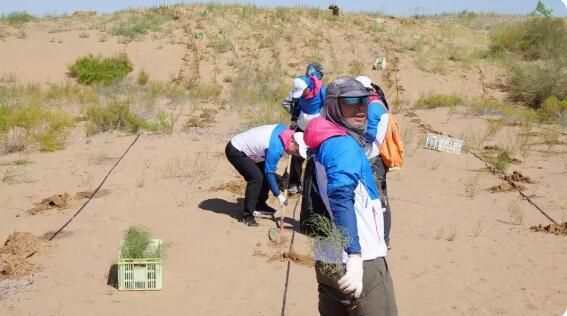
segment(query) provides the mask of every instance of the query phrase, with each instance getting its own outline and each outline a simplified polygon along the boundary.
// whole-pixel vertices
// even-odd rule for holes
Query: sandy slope
[[[36,314],[40,315],[107,314],[118,315],[148,313],[222,315],[274,315],[280,311],[286,263],[268,261],[256,251],[267,254],[276,252],[265,235],[272,222],[264,219],[258,229],[248,229],[234,219],[237,213],[236,195],[226,192],[209,192],[208,188],[235,179],[235,172],[220,154],[231,129],[237,128],[233,114],[221,112],[223,130],[210,134],[176,134],[172,136],[143,136],[116,170],[105,186],[112,194],[93,201],[70,227],[66,236],[57,239],[45,254],[37,255],[33,260],[44,266],[32,285],[0,304],[0,310],[12,315]],[[524,225],[510,225],[506,208],[517,197],[516,193],[493,194],[483,191],[474,199],[464,196],[464,184],[470,172],[482,172],[483,164],[470,155],[450,155],[427,150],[418,146],[412,153],[404,170],[389,175],[392,207],[394,211],[393,249],[389,255],[401,315],[491,315],[495,314],[526,315],[557,314],[567,298],[567,280],[563,264],[567,258],[565,238],[528,231],[528,225],[545,223],[543,216],[523,202],[519,204],[525,214]],[[31,216],[22,212],[39,196],[88,188],[81,182],[88,176],[96,184],[113,162],[88,167],[89,151],[103,145],[110,156],[117,157],[134,137],[95,136],[90,143],[79,142],[60,152],[49,154],[29,153],[26,157],[37,162],[28,167],[38,182],[3,187],[5,211],[2,223],[2,237],[13,230],[24,230],[39,234],[57,227],[74,210]],[[163,291],[155,293],[122,293],[106,285],[107,272],[115,257],[117,246],[124,230],[133,224],[145,225],[168,244]],[[289,292],[289,315],[312,315],[316,309],[316,290],[312,269],[293,264]],[[208,171],[190,178],[162,179],[163,168],[172,157],[189,157],[197,171],[206,167]],[[497,178],[486,173],[481,179],[482,189],[497,183]],[[296,248],[307,251],[305,238],[298,238]],[[146,180],[142,188],[135,187],[142,172]],[[39,179],[58,178],[57,185]],[[37,192],[23,200],[24,192]],[[67,169],[66,157],[73,157]],[[553,185],[540,183],[534,188]],[[84,168],[87,174],[76,173]],[[3,156],[3,161],[13,157]]]
[[[239,179],[223,155],[225,143],[245,122],[231,107],[216,114],[217,123],[211,128],[180,132],[181,118],[173,136],[143,135],[103,186],[110,194],[93,200],[60,237],[54,240],[49,248],[33,257],[32,261],[42,266],[33,283],[0,302],[0,315],[276,315],[280,314],[286,262],[268,262],[268,257],[287,248],[274,246],[267,240],[267,230],[274,225],[271,220],[260,220],[260,228],[249,228],[237,222],[239,196],[229,192],[209,189]],[[567,303],[567,247],[565,237],[531,232],[528,226],[547,223],[545,218],[513,192],[492,194],[485,189],[502,182],[484,169],[484,164],[470,154],[452,155],[424,149],[425,135],[401,112],[398,117],[404,127],[411,130],[407,163],[401,172],[389,173],[389,190],[393,213],[392,251],[387,255],[394,279],[400,315],[561,315]],[[55,230],[75,212],[80,202],[63,211],[53,210],[31,217],[26,211],[42,198],[56,193],[85,191],[95,187],[134,138],[128,135],[106,134],[85,138],[82,127],[78,125],[65,150],[52,153],[27,152],[0,156],[0,164],[23,158],[34,162],[23,168],[29,181],[15,185],[0,184],[0,241],[13,231],[26,231],[39,235]],[[8,38],[1,44],[0,61],[0,73],[16,72],[22,81],[59,81],[65,78],[65,66],[84,52],[111,54],[123,48],[114,38],[99,44],[94,33],[88,38],[79,38],[77,31],[50,34],[44,30],[30,30],[26,39]],[[124,231],[132,225],[144,225],[166,242],[164,289],[159,292],[119,292],[107,284],[108,274]],[[512,168],[537,181],[529,185],[526,192],[557,221],[567,221],[565,146],[556,145],[552,154],[537,146],[521,164]],[[481,85],[475,72],[450,73],[443,77],[427,75],[403,61],[402,77],[409,103],[431,90],[441,93],[461,92],[465,95],[480,95]],[[127,50],[137,69],[146,68],[154,79],[168,80],[179,68],[184,50],[182,45],[162,45],[148,40],[131,43]],[[287,306],[288,315],[316,315],[317,295],[313,269],[292,263]],[[457,136],[486,130],[486,120],[464,115],[462,110],[448,117],[446,108],[415,112],[435,129]],[[465,186],[479,172],[479,192],[473,199],[465,195]],[[487,141],[489,145],[506,142],[508,133],[518,134],[513,128],[506,128]],[[522,225],[512,225],[508,209],[514,205],[523,215]],[[370,63],[376,55],[361,48],[367,44],[358,42],[360,59]],[[306,238],[298,234],[295,248],[303,254],[309,251]],[[349,56],[348,42],[340,41],[336,50]],[[292,52],[284,52],[284,60],[295,62]],[[489,94],[498,96],[500,92],[491,90]]]

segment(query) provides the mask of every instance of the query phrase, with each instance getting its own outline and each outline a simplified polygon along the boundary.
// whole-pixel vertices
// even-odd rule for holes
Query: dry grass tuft
[[[469,197],[469,198],[473,199],[477,196],[480,191],[480,183],[481,175],[479,172],[475,172],[474,176],[470,174],[469,173],[468,178],[465,184],[465,196]]]

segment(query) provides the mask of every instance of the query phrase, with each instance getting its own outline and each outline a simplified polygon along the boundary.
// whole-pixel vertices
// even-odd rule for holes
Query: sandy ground
[[[41,266],[32,283],[0,300],[0,315],[260,315],[278,315],[281,311],[287,261],[268,261],[271,256],[287,250],[287,244],[272,245],[267,238],[268,229],[275,224],[269,219],[261,219],[259,228],[249,228],[237,222],[240,195],[211,189],[240,179],[224,157],[224,145],[235,132],[242,129],[243,119],[231,107],[217,113],[215,126],[169,135],[143,135],[110,176],[103,188],[110,193],[93,200],[62,234],[29,260]],[[388,174],[389,195],[393,213],[392,249],[387,256],[393,276],[400,315],[561,315],[567,305],[567,237],[529,231],[529,226],[549,223],[536,209],[521,199],[517,192],[491,193],[486,189],[503,182],[486,170],[483,163],[470,154],[453,155],[424,149],[425,135],[410,118],[399,112],[398,118],[409,136],[407,164],[402,170]],[[93,190],[133,140],[132,135],[104,134],[87,138],[79,124],[64,150],[52,153],[26,152],[0,156],[0,165],[19,159],[31,160],[31,164],[21,167],[26,182],[10,185],[0,183],[0,240],[5,240],[12,231],[30,232],[38,236],[55,230],[74,214],[83,201],[76,201],[66,210],[53,209],[31,216],[26,211],[49,195]],[[0,64],[0,73],[16,73],[22,81],[57,82],[65,79],[65,66],[84,53],[112,54],[124,47],[115,39],[97,43],[95,35],[83,39],[73,32],[51,34],[40,30],[30,30],[26,39],[7,38],[0,47]],[[163,290],[158,292],[120,292],[106,283],[124,231],[132,225],[145,226],[166,243]],[[550,152],[544,145],[535,145],[533,150],[520,164],[510,167],[535,180],[524,191],[556,221],[567,221],[567,186],[566,145],[555,145]],[[137,69],[145,68],[156,79],[167,80],[179,70],[185,47],[171,44],[157,50],[154,41],[133,42],[126,48]],[[473,71],[466,76],[450,74],[442,78],[433,78],[408,66],[403,73],[409,101],[436,87],[440,93],[449,93],[467,88],[465,94],[476,95],[481,88]],[[313,269],[292,262],[286,309],[288,315],[317,315],[317,292]],[[482,133],[486,128],[486,119],[468,116],[462,108],[452,114],[445,109],[415,111],[419,118],[437,130],[460,137],[468,133]],[[509,135],[519,134],[515,128],[507,127],[485,142],[489,145],[507,142]],[[309,254],[308,240],[296,234],[295,249],[302,254]],[[472,198],[465,193],[465,187],[477,176],[477,193]],[[49,41],[54,36],[62,39],[62,43]],[[444,84],[431,84],[433,79]],[[521,223],[513,223],[520,215]]]

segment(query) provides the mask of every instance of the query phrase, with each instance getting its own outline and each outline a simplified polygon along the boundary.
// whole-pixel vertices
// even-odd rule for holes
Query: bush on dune
[[[69,129],[74,125],[73,121],[69,115],[59,111],[47,109],[37,105],[31,105],[18,107],[5,105],[0,107],[0,136],[3,140],[2,145],[4,151],[9,152],[21,151],[31,144],[35,144],[39,145],[40,149],[46,151],[53,151],[62,149],[69,133]]]
[[[77,59],[74,64],[73,64],[68,67],[70,76],[77,79],[79,83],[89,85],[99,83],[104,85],[108,85],[127,76],[127,74],[133,70],[133,66],[126,54],[121,54],[113,57],[106,57],[89,55]]]
[[[561,100],[567,99],[567,28],[563,19],[557,18],[545,18],[537,17],[521,23],[505,26],[494,31],[491,36],[491,50],[493,54],[498,55],[509,54],[520,58],[513,59],[509,65],[510,69],[510,77],[507,83],[507,88],[511,100],[525,104],[535,109],[539,109],[548,98],[555,97]]]

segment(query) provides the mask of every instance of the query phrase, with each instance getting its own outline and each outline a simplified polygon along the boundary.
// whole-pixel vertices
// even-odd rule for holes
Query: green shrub
[[[490,42],[489,46],[492,53],[496,55],[501,54],[505,52],[517,52],[521,51],[521,44],[524,37],[525,30],[522,24],[515,24],[511,25],[508,25],[498,28],[491,33]]]
[[[541,121],[545,123],[558,123],[563,125],[567,125],[567,99],[561,100],[554,96],[553,96],[546,99],[542,107],[538,111]]]
[[[493,53],[499,54],[505,52],[515,53],[520,54],[528,59],[555,58],[564,55],[567,48],[567,31],[564,20],[560,18],[533,18],[525,22],[505,26],[495,30],[491,35],[491,49]]]
[[[416,107],[421,108],[428,108],[447,107],[451,107],[456,106],[463,103],[463,101],[460,97],[456,96],[446,95],[431,95],[427,96],[421,96],[416,103]]]
[[[477,116],[490,115],[501,114],[501,109],[504,105],[499,101],[495,99],[475,98],[467,102],[468,109],[469,113]]]
[[[281,101],[287,96],[291,83],[281,79],[285,77],[282,70],[278,68],[248,66],[240,69],[236,76],[232,81],[232,89],[231,96],[236,105],[244,109],[249,119],[249,124],[263,124],[281,122],[289,121],[289,115],[281,105]]]
[[[225,37],[222,38],[217,40],[214,45],[215,52],[221,54],[230,51],[233,47],[233,45],[231,41]]]
[[[46,151],[54,151],[63,149],[65,141],[69,135],[70,129],[73,125],[73,122],[69,116],[63,113],[49,113],[45,119],[48,123],[41,132],[37,133],[35,137],[40,145],[41,150]]]
[[[145,121],[145,130],[153,132],[162,132],[170,134],[173,132],[173,128],[175,121],[174,116],[163,111],[159,111],[155,116]]]
[[[91,106],[87,108],[87,116],[90,120],[86,127],[88,136],[103,132],[115,130],[120,130],[132,133],[136,133],[142,130],[157,132],[171,132],[173,125],[173,121],[172,117],[163,112],[159,112],[153,117],[144,119],[131,112],[130,103],[126,101],[111,100],[106,106]]]
[[[114,100],[105,106],[90,106],[87,110],[87,116],[90,121],[87,125],[87,135],[92,135],[98,133],[119,129],[117,130],[124,130],[132,133],[136,133],[144,127],[144,120],[130,112],[130,104],[127,102],[122,102]]]
[[[146,85],[149,80],[150,75],[149,74],[149,73],[144,70],[142,70],[138,75],[137,82],[138,84],[143,86]]]
[[[20,26],[35,19],[35,17],[31,15],[24,11],[19,11],[21,12],[13,12],[6,15],[1,15],[0,18],[0,22],[4,22],[11,25],[16,26]]]
[[[122,54],[112,57],[106,57],[89,55],[76,60],[74,64],[68,67],[70,76],[77,79],[79,83],[89,85],[97,83],[108,85],[117,80],[123,79],[127,74],[133,70],[132,64],[126,54]]]
[[[62,149],[69,133],[69,129],[73,126],[73,121],[70,116],[62,112],[56,111],[51,111],[38,105],[32,105],[20,107],[10,106],[0,106],[0,135],[4,140],[4,150],[10,152],[23,150],[28,144],[33,143],[38,144],[41,150],[48,151],[53,151]],[[14,136],[19,136],[18,144],[14,143]]]
[[[297,21],[298,18],[294,15],[294,13],[291,8],[287,7],[276,7],[273,16],[274,19],[286,23]]]
[[[215,100],[219,98],[222,91],[222,86],[218,84],[212,83],[194,83],[196,82],[186,85],[190,97],[201,100]]]
[[[519,56],[528,62],[517,61],[513,57],[509,65],[511,74],[507,84],[510,99],[516,102],[520,102],[536,109],[540,108],[545,100],[552,96],[562,99],[567,98],[567,60],[566,56],[567,46],[567,29],[564,20],[559,18],[532,18],[526,22],[505,26],[492,33],[490,46],[492,53],[501,55],[507,53],[511,56]]]
[[[537,112],[530,108],[523,106],[516,105],[512,104],[502,104],[500,110],[500,114],[504,123],[508,125],[530,125],[538,121],[538,117]]]
[[[158,14],[154,12],[147,12],[140,14],[133,14],[129,16],[125,21],[121,21],[116,24],[111,30],[111,34],[118,36],[122,36],[131,40],[137,36],[146,34],[150,31],[158,30],[159,26],[166,22],[170,18],[164,15]]]
[[[551,60],[538,63],[533,63],[525,64],[521,63],[511,66],[511,75],[507,84],[510,99],[514,101],[523,103],[535,109],[539,108],[545,100],[551,96],[555,96],[560,99],[567,99],[567,61],[563,63]]]

